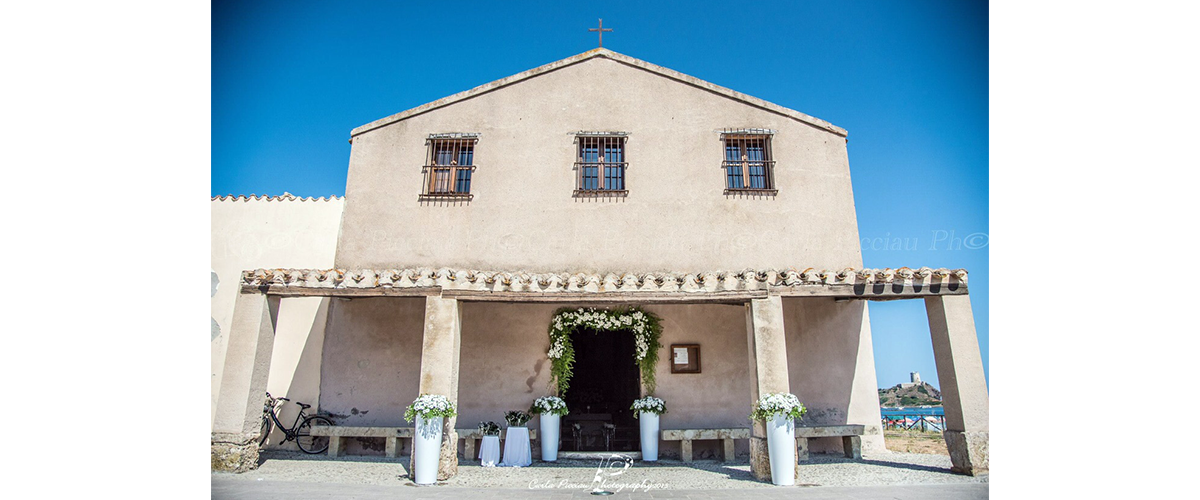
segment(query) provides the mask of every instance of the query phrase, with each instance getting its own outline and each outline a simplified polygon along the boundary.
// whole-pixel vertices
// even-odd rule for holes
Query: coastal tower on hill
[[[900,386],[902,388],[907,388],[915,386],[918,386],[922,384],[920,377],[919,372],[910,372],[910,383],[901,383]]]

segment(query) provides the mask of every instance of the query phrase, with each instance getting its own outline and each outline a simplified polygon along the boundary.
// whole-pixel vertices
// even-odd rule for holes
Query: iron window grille
[[[722,166],[725,173],[726,183],[725,194],[742,193],[765,194],[775,194],[774,164],[771,148],[771,131],[758,129],[746,131],[724,131],[721,136],[724,146],[725,156]]]
[[[577,157],[575,164],[577,175],[576,196],[621,196],[627,194],[625,179],[625,173],[627,166],[625,147],[627,134],[618,132],[602,133],[593,133],[581,132],[576,135]]]
[[[456,134],[432,134],[427,140],[427,154],[425,164],[422,169],[424,178],[421,199],[463,199],[470,200],[473,196],[471,192],[472,174],[476,167],[473,162],[475,145],[478,140],[478,134]]]

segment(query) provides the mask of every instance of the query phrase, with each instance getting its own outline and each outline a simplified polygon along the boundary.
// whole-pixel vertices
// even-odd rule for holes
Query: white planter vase
[[[418,416],[416,420],[416,426],[413,441],[413,459],[414,467],[413,476],[415,484],[436,484],[440,455],[442,437],[443,417],[436,417],[428,420]]]
[[[772,481],[774,485],[786,486],[795,485],[795,469],[797,462],[795,453],[796,449],[794,419],[785,415],[778,415],[766,421],[768,448]]]
[[[559,436],[561,415],[551,415],[543,413],[539,417],[540,426],[538,439],[541,445],[541,460],[551,462],[556,461],[559,442]]]
[[[658,461],[659,431],[659,415],[646,412],[641,412],[638,417],[640,422],[640,436],[642,456],[642,461]]]

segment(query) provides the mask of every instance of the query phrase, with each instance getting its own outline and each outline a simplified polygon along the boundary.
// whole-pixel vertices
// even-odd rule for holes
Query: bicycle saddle
[[[297,402],[296,404],[298,404],[301,408],[302,411],[311,407],[311,405],[306,404]]]

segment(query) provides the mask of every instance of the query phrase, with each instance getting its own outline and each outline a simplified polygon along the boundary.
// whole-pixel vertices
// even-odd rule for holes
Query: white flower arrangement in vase
[[[499,425],[495,422],[491,421],[481,422],[477,427],[480,432],[482,436],[499,436],[501,429]]]
[[[795,395],[788,393],[769,393],[760,397],[754,404],[751,416],[751,420],[770,420],[775,417],[780,415],[784,415],[794,419],[801,418],[807,411]]]
[[[794,430],[795,419],[801,418],[806,413],[806,409],[795,395],[788,393],[769,393],[761,396],[754,404],[750,419],[765,421],[772,484],[786,486],[795,484],[796,447]]]
[[[646,396],[634,401],[630,409],[634,411],[634,417],[639,419],[640,436],[642,456],[642,461],[657,461],[658,455],[659,433],[659,416],[667,412],[664,400],[651,396]]]
[[[559,441],[561,417],[570,413],[564,400],[556,396],[538,397],[531,406],[530,413],[539,414],[539,419],[542,460],[551,462],[556,461]]]
[[[505,421],[509,427],[524,427],[531,417],[528,413],[518,410],[513,410],[505,412]]]
[[[667,412],[664,401],[659,398],[651,396],[647,396],[640,399],[635,400],[630,409],[635,411],[634,416],[636,419],[641,414],[647,414],[660,415]]]
[[[456,416],[456,405],[445,396],[425,394],[420,396],[405,409],[404,419],[410,422],[416,419],[416,431],[413,441],[413,455],[414,469],[412,476],[415,484],[432,484],[436,482],[440,449],[443,433],[443,419]]]
[[[446,418],[456,416],[456,405],[446,397],[441,395],[427,395],[420,395],[412,404],[407,407],[404,416],[406,421],[411,422],[418,417],[429,419],[440,417]]]
[[[560,398],[555,396],[539,397],[534,402],[531,407],[529,413],[536,414],[545,414],[562,416],[569,413],[566,403]]]

